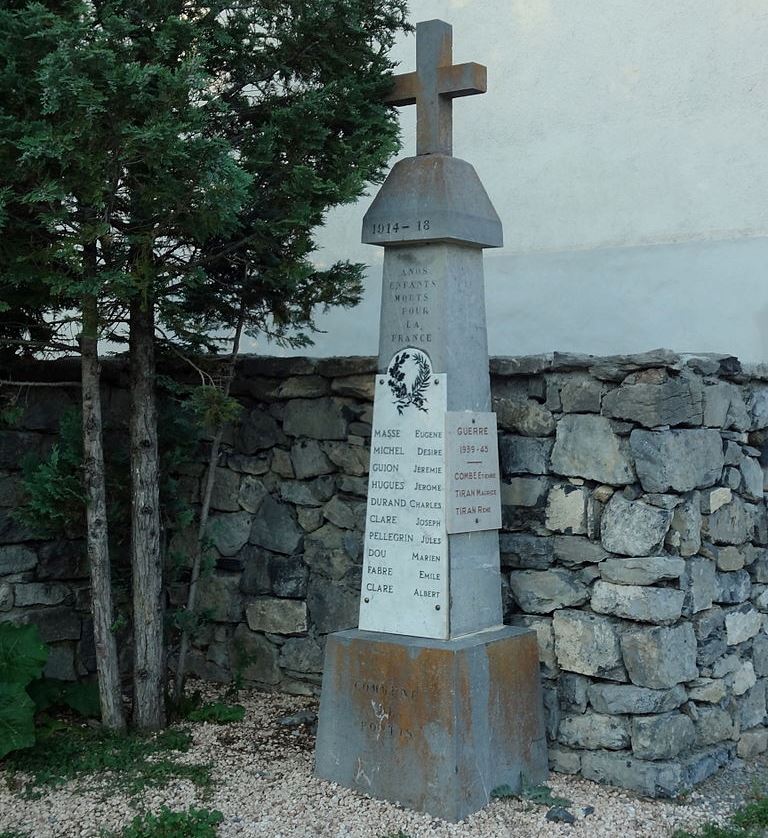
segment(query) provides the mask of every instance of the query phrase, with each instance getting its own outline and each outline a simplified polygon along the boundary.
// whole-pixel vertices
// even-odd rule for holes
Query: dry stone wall
[[[506,621],[538,632],[552,768],[659,796],[674,795],[738,755],[745,757],[767,749],[766,686],[768,672],[768,538],[763,465],[768,463],[768,383],[761,369],[744,369],[733,357],[684,357],[661,351],[643,355],[611,358],[559,355],[491,360],[492,384],[501,437],[503,528],[500,533]],[[209,534],[217,562],[204,584],[202,603],[210,619],[195,643],[190,666],[201,677],[225,682],[235,678],[267,688],[310,694],[319,690],[325,635],[357,624],[375,360],[367,358],[281,359],[249,357],[240,363],[235,390],[244,407],[241,423],[228,434],[217,474]],[[58,416],[78,391],[65,388],[30,388],[23,394],[25,412],[17,427],[0,431],[0,619],[37,622],[54,649],[48,673],[68,679],[95,671],[83,545],[79,540],[42,541],[16,522],[11,512],[19,499],[19,461],[23,451],[42,453],[54,442]],[[198,504],[207,449],[202,439],[198,458],[181,468],[179,491]],[[125,415],[124,369],[117,363],[107,366],[107,413],[114,418]],[[77,378],[71,363],[26,366],[25,378]],[[169,608],[184,602],[187,587],[183,576],[168,589]],[[172,551],[188,555],[191,530],[173,536]]]

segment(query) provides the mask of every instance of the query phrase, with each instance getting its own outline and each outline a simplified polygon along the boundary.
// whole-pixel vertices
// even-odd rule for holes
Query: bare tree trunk
[[[186,610],[187,615],[194,615],[196,607],[198,586],[202,560],[202,543],[205,536],[221,443],[223,437],[224,427],[223,423],[217,427],[212,441],[201,508]],[[191,641],[190,629],[185,625],[182,631],[174,685],[174,696],[177,703],[183,695],[186,676],[186,662]],[[246,310],[242,306],[234,336],[224,388],[224,395],[228,397],[234,376]]]
[[[102,418],[100,384],[100,367],[98,353],[98,314],[96,298],[89,296],[84,299],[82,307],[81,362],[84,477],[86,496],[87,549],[89,561],[91,584],[91,608],[94,624],[94,635],[102,722],[109,729],[120,730],[125,727],[116,640],[112,630],[113,610],[106,505],[105,472],[102,435]]]
[[[157,409],[155,387],[154,314],[151,302],[138,299],[132,302],[130,314],[130,354],[132,403],[130,425],[132,492],[131,537],[135,657],[134,668],[134,724],[141,729],[159,729],[165,724],[164,691],[163,584],[159,490],[159,465],[157,431]]]

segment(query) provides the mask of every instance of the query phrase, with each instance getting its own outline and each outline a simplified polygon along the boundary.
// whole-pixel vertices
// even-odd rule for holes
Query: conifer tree
[[[388,55],[397,31],[406,28],[404,0],[38,0],[6,0],[0,13],[0,231],[0,301],[36,287],[41,297],[34,316],[75,306],[80,310],[85,394],[97,395],[98,338],[129,339],[132,389],[131,436],[133,616],[135,647],[134,722],[144,729],[164,724],[163,596],[155,385],[157,329],[189,346],[214,347],[213,330],[228,326],[250,334],[269,333],[293,342],[304,342],[317,305],[354,305],[360,292],[361,266],[341,262],[321,271],[312,266],[313,231],[329,208],[358,198],[367,181],[378,179],[398,144],[395,114],[381,102],[392,64]],[[98,427],[96,411],[86,423]]]

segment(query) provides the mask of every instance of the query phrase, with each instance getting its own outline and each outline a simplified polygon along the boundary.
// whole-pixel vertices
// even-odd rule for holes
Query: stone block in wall
[[[264,475],[269,471],[272,457],[268,454],[252,456],[239,453],[228,453],[226,461],[229,469],[242,473],[258,476]]]
[[[703,389],[704,410],[703,415],[703,424],[707,427],[723,429],[727,427],[728,414],[735,386],[727,382],[706,383]]]
[[[553,440],[519,436],[505,435],[499,439],[499,453],[502,476],[508,478],[517,475],[544,475],[549,473],[549,459],[553,444]]]
[[[684,614],[689,615],[696,614],[711,608],[716,596],[718,589],[716,566],[713,560],[700,556],[695,556],[685,560],[685,569],[681,577],[680,587],[685,594]]]
[[[283,482],[280,486],[280,496],[282,500],[295,505],[304,506],[322,506],[332,497],[335,491],[335,478],[329,475],[315,478],[311,480],[301,481],[296,480]]]
[[[703,533],[712,541],[717,544],[729,545],[741,545],[750,539],[753,528],[753,519],[748,509],[742,500],[737,496],[733,496],[730,502],[719,507],[710,515],[704,517],[703,526]]]
[[[237,512],[241,509],[238,499],[240,489],[241,473],[220,467],[215,470],[213,489],[211,495],[211,509],[224,512]]]
[[[45,608],[29,608],[22,611],[13,611],[8,614],[8,620],[16,624],[33,624],[37,626],[42,640],[47,643],[65,640],[79,640],[81,635],[81,618],[72,608],[64,606]]]
[[[739,489],[742,494],[749,499],[759,501],[763,499],[764,495],[764,475],[763,470],[760,464],[757,460],[750,457],[745,457],[739,468],[741,473],[741,483]]]
[[[273,598],[265,598],[255,599],[246,606],[246,617],[248,625],[251,630],[280,635],[294,635],[306,633],[308,629],[307,607],[305,602],[297,600]]]
[[[692,556],[699,552],[701,545],[701,539],[702,517],[700,507],[700,496],[699,492],[694,492],[691,496],[683,500],[674,510],[670,530],[667,535],[666,542],[667,546],[683,557]]]
[[[0,509],[0,545],[16,545],[39,538],[39,534],[35,532],[15,518],[13,514],[13,510],[5,509]]]
[[[560,389],[560,397],[563,413],[600,413],[602,397],[607,388],[604,383],[589,376],[579,375],[572,375],[567,378]]]
[[[746,601],[750,598],[752,585],[749,573],[745,570],[723,573],[717,572],[715,586],[714,601],[723,604],[739,604]]]
[[[696,745],[700,747],[719,743],[724,741],[737,739],[739,734],[739,726],[727,711],[719,707],[697,707],[694,724]]]
[[[740,660],[738,666],[733,672],[729,674],[725,680],[726,684],[733,695],[738,696],[744,695],[757,683],[757,679],[752,662],[747,660]]]
[[[292,555],[298,552],[303,539],[303,533],[291,513],[289,506],[275,500],[271,495],[267,495],[261,503],[258,513],[253,518],[248,539],[250,543],[281,554]]]
[[[672,376],[664,369],[649,369],[628,376],[621,385],[604,396],[602,404],[603,414],[612,418],[632,421],[649,428],[680,425],[694,426],[701,425],[703,420],[703,390],[700,380],[695,376],[684,374]]]
[[[579,567],[603,562],[608,555],[599,542],[595,542],[583,537],[566,535],[557,535],[550,539],[553,544],[554,557],[556,562],[567,567]]]
[[[581,757],[579,753],[566,748],[549,744],[547,750],[550,769],[555,772],[563,774],[576,774],[580,773],[581,767]]]
[[[630,501],[619,495],[614,495],[607,505],[602,518],[601,527],[602,541],[604,548],[612,552],[630,556],[639,556],[657,554],[671,525],[672,512],[652,506],[641,501]]]
[[[235,671],[240,671],[246,681],[270,685],[279,683],[281,675],[278,661],[279,649],[262,635],[252,631],[246,624],[242,623],[236,627],[231,643],[229,656]]]
[[[697,751],[690,755],[673,761],[660,760],[651,761],[630,757],[621,752],[603,751],[585,752],[582,756],[582,776],[591,780],[630,789],[647,796],[657,798],[675,798],[679,793],[704,780],[730,761],[733,749],[724,744]]]
[[[724,679],[700,678],[695,681],[688,684],[688,695],[689,699],[696,702],[705,703],[718,704],[727,696],[728,690]]]
[[[243,416],[237,429],[236,438],[236,447],[238,452],[247,455],[252,455],[264,450],[272,448],[281,440],[282,436],[277,421],[266,412],[260,409],[254,409]]]
[[[329,391],[329,383],[327,379],[318,375],[295,375],[287,378],[281,381],[277,389],[276,397],[282,399],[309,398],[315,398],[327,395]]]
[[[558,676],[559,670],[555,653],[554,640],[554,634],[552,626],[552,619],[548,617],[541,617],[518,614],[512,614],[509,620],[509,624],[532,629],[536,631],[539,651],[539,658],[542,669],[542,675],[546,678],[554,678]]]
[[[499,537],[502,566],[524,569],[542,570],[550,567],[555,560],[553,538],[537,536],[526,533],[508,533],[502,532]]]
[[[748,604],[731,609],[727,609],[725,614],[726,642],[728,646],[740,644],[754,637],[761,629],[763,622],[763,615]]]
[[[341,399],[328,397],[316,399],[297,399],[287,402],[283,424],[283,431],[288,435],[294,437],[307,437],[319,440],[343,440],[347,438],[349,418],[345,410],[346,402]]]
[[[336,378],[332,381],[331,386],[332,392],[341,396],[346,396],[373,402],[375,387],[375,373],[367,373],[355,375],[347,376]]]
[[[626,681],[626,672],[623,665],[619,637],[619,625],[616,620],[586,612],[570,609],[555,612],[553,620],[556,653],[558,664],[564,670],[615,681]]]
[[[0,576],[16,574],[33,569],[37,565],[38,559],[37,554],[31,549],[23,545],[13,545],[9,546],[0,546]]]
[[[262,502],[268,493],[263,481],[257,477],[252,475],[244,475],[241,480],[237,496],[238,507],[252,514],[257,513],[260,507]]]
[[[72,603],[73,597],[71,589],[67,586],[60,583],[38,582],[16,584],[14,600],[17,608],[38,605],[59,605],[68,600]]]
[[[329,500],[323,508],[323,516],[333,524],[343,529],[363,529],[366,504],[362,501],[358,501],[350,499],[344,499],[336,495]]]
[[[240,589],[240,576],[223,576],[213,575],[200,579],[198,596],[199,610],[210,613],[211,619],[216,622],[239,622],[243,616],[243,604]]]
[[[762,678],[757,680],[756,684],[742,696],[735,699],[737,710],[737,717],[741,730],[746,730],[764,724],[766,719],[766,679]]]
[[[724,463],[722,439],[718,431],[707,429],[652,431],[636,429],[630,435],[630,448],[634,458],[638,478],[645,492],[663,493],[671,490],[680,493],[713,486],[720,479]]]
[[[512,477],[507,481],[501,483],[501,506],[510,506],[530,508],[541,505],[547,496],[551,481],[545,477]]]
[[[587,530],[587,505],[588,491],[582,486],[577,486],[567,483],[553,486],[547,498],[545,524],[547,529],[557,532],[576,535],[585,534]]]
[[[586,676],[574,673],[564,672],[558,679],[558,689],[561,707],[569,714],[581,714],[586,712],[588,705],[588,689],[592,683],[591,679]]]
[[[671,627],[637,628],[624,631],[621,635],[620,642],[623,660],[630,679],[635,685],[658,689],[668,688],[697,677],[699,673],[696,663],[697,647],[693,628],[689,622]]]
[[[493,400],[493,408],[497,416],[498,428],[528,437],[547,437],[553,434],[555,430],[555,421],[551,411],[535,402],[530,400],[520,401],[503,398],[498,398]]]
[[[562,715],[558,730],[558,743],[572,748],[593,750],[597,749],[620,750],[629,746],[630,742],[629,724],[627,719],[619,716],[606,715],[588,711],[583,714],[569,715]]]
[[[737,755],[743,759],[751,759],[760,754],[768,750],[768,730],[762,727],[752,729],[741,733],[737,748]]]
[[[613,485],[625,485],[634,482],[634,472],[626,445],[613,431],[609,421],[604,417],[587,414],[564,415],[557,424],[556,439],[552,451],[551,468],[554,473],[572,477],[579,477]]]
[[[608,558],[599,564],[600,576],[604,581],[621,585],[634,586],[639,585],[643,586],[652,585],[660,581],[679,579],[685,572],[686,564],[683,559],[669,556],[653,556],[640,558]]]
[[[43,673],[43,677],[56,679],[64,681],[73,681],[77,680],[77,674],[75,669],[74,650],[74,645],[71,643],[54,643],[49,645],[49,652]]]
[[[321,634],[357,627],[360,596],[359,585],[345,585],[317,574],[311,574],[308,586],[307,603],[311,622]]]
[[[552,569],[547,571],[522,570],[511,572],[509,578],[511,590],[521,610],[527,613],[547,614],[561,608],[582,605],[589,600],[589,589],[571,572],[564,569]]]
[[[625,684],[610,684],[596,683],[589,686],[587,693],[590,704],[597,712],[614,715],[657,714],[672,711],[684,704],[687,698],[685,689],[680,685],[667,689],[659,690]]]
[[[370,451],[367,446],[350,444],[345,442],[332,442],[322,445],[329,458],[343,473],[353,476],[362,476],[367,474],[369,470]]]
[[[752,661],[756,674],[761,677],[768,675],[768,636],[760,632],[753,640],[752,653]]]
[[[20,465],[20,453],[37,458],[42,457],[49,446],[50,442],[46,435],[13,430],[0,430],[0,469],[17,469]]]
[[[9,475],[0,475],[0,507],[16,507],[19,503],[21,499],[23,490],[19,477],[15,474]]]
[[[316,637],[312,635],[302,637],[288,637],[280,648],[279,664],[284,669],[303,674],[314,673],[319,673],[323,672],[324,654],[324,644]]]
[[[0,612],[10,611],[13,607],[14,601],[14,589],[12,584],[8,583],[0,583]]]
[[[641,759],[656,760],[665,760],[672,759],[692,745],[695,731],[693,723],[689,717],[679,712],[670,712],[658,715],[639,716],[632,719],[631,726],[631,742],[633,754]]]
[[[671,625],[681,618],[685,594],[681,591],[670,588],[660,588],[622,584],[614,584],[601,580],[593,585],[590,604],[593,611],[632,620],[663,625]]]
[[[215,548],[224,556],[229,557],[234,556],[247,544],[251,531],[253,516],[246,512],[212,514],[208,522],[206,533]]]
[[[282,448],[273,448],[272,453],[271,470],[273,474],[286,479],[292,479],[296,476],[294,470],[290,453]]]
[[[544,720],[545,734],[548,740],[554,740],[557,735],[561,717],[557,688],[551,681],[545,681],[542,685],[542,696],[544,708]]]

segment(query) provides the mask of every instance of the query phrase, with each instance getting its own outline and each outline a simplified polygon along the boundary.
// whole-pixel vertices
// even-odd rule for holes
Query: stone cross
[[[434,154],[452,155],[452,102],[453,98],[485,93],[487,89],[487,72],[485,66],[475,63],[452,64],[452,27],[439,19],[417,23],[417,71],[394,76],[395,85],[384,101],[395,106],[417,105],[417,155]]]

